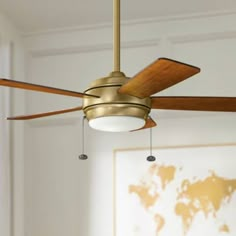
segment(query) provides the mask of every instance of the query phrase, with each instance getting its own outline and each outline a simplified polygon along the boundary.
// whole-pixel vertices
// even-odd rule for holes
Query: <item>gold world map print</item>
[[[116,220],[115,218],[116,227],[115,236],[167,236],[171,235],[180,236],[197,236],[201,235],[214,236],[221,235],[236,236],[235,220],[236,216],[236,146],[219,146],[217,147],[197,147],[164,149],[156,150],[157,161],[153,163],[145,162],[148,151],[126,151],[117,153],[115,158],[116,174]]]

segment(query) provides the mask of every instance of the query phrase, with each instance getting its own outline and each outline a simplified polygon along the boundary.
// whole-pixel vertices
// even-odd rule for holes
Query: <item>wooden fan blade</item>
[[[25,115],[13,117],[8,117],[7,120],[26,120],[39,118],[49,116],[61,114],[71,112],[78,111],[82,110],[82,107],[77,107],[73,108],[62,110],[49,112],[36,114],[30,115]]]
[[[131,132],[137,131],[149,128],[155,127],[157,125],[155,121],[150,117],[149,116],[146,120],[146,121],[145,125],[141,128],[136,130],[132,130]]]
[[[4,79],[0,79],[0,86],[4,86],[9,87],[36,91],[50,93],[62,95],[68,96],[79,97],[87,96],[94,97],[99,97],[97,96],[88,94],[72,91],[50,87],[39,85],[23,82],[12,80]]]
[[[191,65],[165,58],[160,58],[147,67],[132,78],[118,90],[119,93],[126,94],[141,98],[149,97],[149,96],[161,91],[178,83],[200,72],[200,69]]]
[[[236,112],[236,97],[151,97],[152,104],[152,108],[155,109],[160,109],[181,110],[186,110],[205,111],[209,111],[230,112]]]

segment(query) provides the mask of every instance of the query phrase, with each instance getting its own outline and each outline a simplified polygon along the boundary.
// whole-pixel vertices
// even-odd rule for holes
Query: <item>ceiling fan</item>
[[[79,97],[83,99],[83,105],[78,107],[62,110],[38,114],[17,116],[6,118],[9,120],[26,120],[83,110],[85,116],[88,120],[91,127],[99,130],[116,132],[127,131],[131,131],[149,128],[156,126],[155,122],[149,115],[151,109],[185,110],[206,111],[236,112],[236,97],[190,97],[182,96],[178,97],[168,96],[151,96],[154,94],[170,87],[200,72],[200,69],[194,66],[170,59],[166,58],[160,58],[158,59],[131,78],[126,77],[124,73],[120,71],[120,0],[114,0],[114,66],[113,71],[109,76],[94,81],[83,93],[28,83],[5,79],[0,79],[0,85],[10,87],[56,94],[68,96]]]

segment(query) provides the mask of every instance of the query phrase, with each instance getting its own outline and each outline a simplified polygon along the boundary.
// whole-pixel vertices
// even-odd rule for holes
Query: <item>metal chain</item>
[[[86,119],[85,115],[82,119],[82,137],[81,141],[82,149],[82,153],[83,154],[79,155],[79,159],[81,160],[85,160],[89,158],[88,157],[84,152],[84,148],[85,150],[84,146],[85,146],[84,138],[85,140],[84,133],[84,128],[85,124],[84,126],[84,120]]]

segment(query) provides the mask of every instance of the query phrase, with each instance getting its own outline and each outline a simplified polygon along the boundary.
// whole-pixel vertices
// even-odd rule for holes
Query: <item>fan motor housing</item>
[[[151,108],[151,101],[150,97],[142,99],[130,95],[118,93],[118,89],[130,79],[124,75],[126,74],[119,72],[112,72],[109,76],[94,81],[87,90],[84,91],[84,93],[99,96],[99,98],[89,97],[84,96],[83,103],[83,110],[88,120],[95,119],[100,117],[111,116],[130,116],[145,119],[147,118]]]

